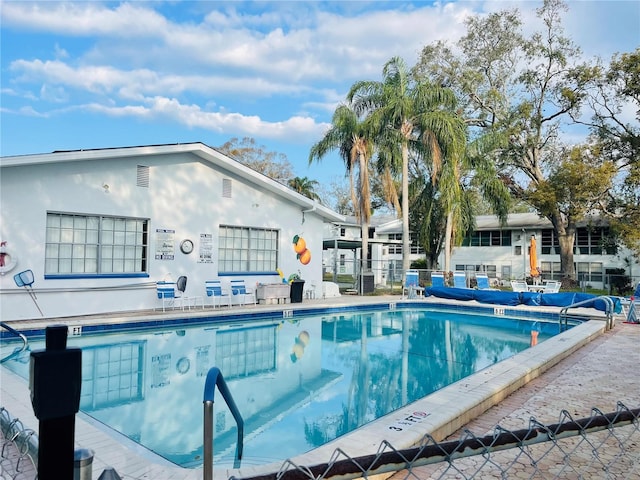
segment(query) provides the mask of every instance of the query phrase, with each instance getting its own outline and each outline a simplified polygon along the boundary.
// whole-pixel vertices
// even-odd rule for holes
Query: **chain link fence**
[[[337,283],[342,293],[351,294],[362,292],[369,294],[376,292],[401,294],[404,276],[400,260],[369,260],[366,272],[361,268],[360,261],[351,259],[342,259],[334,265],[330,263],[323,266],[323,280]],[[575,272],[575,280],[568,281],[565,274],[561,272],[543,272],[542,280],[558,280],[563,281],[563,288],[575,291],[590,292],[618,296],[630,296],[640,281],[640,276],[621,273],[612,273],[621,269],[607,269],[606,273],[601,272],[597,275],[589,275],[579,272]],[[505,276],[500,272],[488,265],[451,265],[456,270],[466,271],[467,287],[474,288],[477,284],[475,275],[479,272],[486,273],[489,278],[491,287],[510,289],[510,281],[516,276]],[[414,268],[419,274],[419,285],[423,287],[431,286],[431,272],[442,272],[442,269],[434,269]],[[453,272],[445,272],[445,278],[449,286],[453,286]]]
[[[0,430],[2,434],[2,442],[0,454],[0,480],[9,479],[33,480],[37,475],[37,435],[35,431],[25,427],[18,418],[12,418],[10,414],[4,407],[0,407]]]
[[[467,430],[459,440],[438,442],[427,433],[417,447],[406,449],[397,449],[390,443],[384,440],[375,454],[359,457],[350,457],[345,451],[338,449],[326,463],[317,465],[300,465],[287,460],[277,472],[250,477],[229,477],[234,480],[337,480],[385,478],[396,480],[513,478],[546,479],[584,479],[634,480],[640,478],[640,408],[631,409],[619,402],[616,411],[606,414],[594,408],[590,417],[574,420],[568,411],[562,410],[558,424],[546,425],[531,417],[528,428],[514,431],[496,426],[491,434],[480,437]],[[37,434],[32,430],[24,427],[19,419],[12,419],[8,411],[1,407],[2,445],[0,463],[0,479],[16,479],[31,480],[37,478]]]
[[[561,413],[560,423],[545,425],[531,417],[528,428],[515,431],[506,430],[498,426],[491,434],[479,438],[468,430],[460,440],[439,442],[429,435],[425,435],[420,445],[414,448],[398,450],[385,440],[376,454],[354,458],[338,449],[327,463],[313,466],[299,465],[289,461],[285,462],[279,471],[272,474],[241,478],[244,480],[344,480],[361,478],[424,479],[585,479],[637,480],[640,476],[640,409],[631,410],[620,402],[616,412],[605,414],[594,408],[590,417],[574,420],[566,410]],[[235,480],[241,477],[230,477]]]

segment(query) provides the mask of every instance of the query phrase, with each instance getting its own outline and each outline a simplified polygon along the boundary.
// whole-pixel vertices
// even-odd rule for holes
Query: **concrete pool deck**
[[[523,401],[512,402],[514,397],[520,396],[524,399],[538,398],[541,404],[532,404],[526,410],[527,419],[532,416],[551,423],[556,421],[561,410],[568,409],[578,417],[589,415],[591,406],[606,412],[614,411],[617,400],[637,409],[639,402],[640,378],[624,365],[640,365],[640,325],[625,325],[618,320],[613,330],[604,332],[604,321],[596,320],[576,327],[462,381],[458,382],[311,452],[291,460],[300,465],[322,464],[329,461],[337,447],[353,457],[376,452],[381,442],[386,439],[397,449],[411,446],[427,432],[439,440],[448,437],[462,427],[470,426],[475,433],[482,434],[498,423],[506,427],[523,428],[523,425],[503,425],[500,412],[522,410]],[[80,413],[76,420],[76,443],[79,448],[91,448],[95,453],[92,478],[97,479],[106,467],[113,467],[123,479],[202,479],[202,469],[183,469],[160,460],[145,450],[129,442],[118,441],[117,436],[108,433]],[[14,418],[20,418],[25,427],[37,430],[38,425],[31,408],[28,384],[4,368],[0,368],[0,384],[2,404]],[[137,318],[172,318],[183,313],[138,312],[111,316],[21,321],[20,329],[41,329],[48,324],[84,325],[93,321],[116,323],[132,322]],[[295,309],[344,307],[400,301],[399,297],[366,297],[345,296],[331,299],[311,300],[288,306]],[[277,471],[281,464],[272,464],[268,466],[249,466],[235,470],[214,467],[214,478],[243,477]],[[274,305],[252,306],[244,308],[232,308],[233,313],[277,310]],[[418,304],[451,303],[440,299],[414,300]],[[540,394],[545,381],[554,395]],[[478,304],[474,302],[450,302],[456,305]],[[543,310],[558,312],[558,308],[548,308]],[[208,309],[205,315],[212,315],[213,310]],[[203,311],[191,310],[194,315]],[[595,310],[580,309],[590,313]]]

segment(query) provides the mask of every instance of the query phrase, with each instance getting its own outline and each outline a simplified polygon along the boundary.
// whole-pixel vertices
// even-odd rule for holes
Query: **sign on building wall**
[[[152,377],[151,384],[151,388],[159,388],[164,387],[170,384],[170,379],[169,372],[171,364],[171,353],[152,356],[151,363],[151,371]]]
[[[213,263],[213,234],[200,234],[200,238],[199,253],[197,263]]]
[[[196,377],[202,377],[206,376],[209,370],[210,366],[210,360],[209,356],[210,345],[196,347]]]
[[[156,229],[156,247],[155,260],[173,260],[175,255],[175,249],[174,245],[175,239],[175,230],[163,229]]]

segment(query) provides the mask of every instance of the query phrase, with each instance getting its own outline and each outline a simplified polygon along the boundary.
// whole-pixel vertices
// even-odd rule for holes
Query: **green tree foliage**
[[[332,125],[321,140],[312,146],[309,156],[309,162],[318,161],[331,151],[337,150],[344,162],[349,178],[352,203],[356,208],[356,215],[361,223],[361,238],[362,242],[361,255],[363,269],[367,269],[368,241],[368,235],[371,212],[371,203],[369,173],[370,163],[374,150],[374,134],[369,123],[360,119],[358,115],[350,106],[343,104],[337,107],[332,118]]]
[[[385,64],[381,81],[359,81],[354,84],[348,94],[348,101],[352,103],[356,112],[366,116],[376,132],[376,142],[378,146],[379,160],[383,169],[392,172],[400,172],[401,183],[401,196],[403,272],[410,268],[409,193],[409,160],[410,152],[419,152],[434,165],[434,171],[437,171],[445,158],[453,159],[462,154],[466,140],[464,126],[453,110],[455,106],[455,98],[452,91],[428,81],[415,82],[411,77],[404,61],[398,57],[394,57]]]
[[[444,246],[446,222],[446,214],[437,194],[436,189],[429,175],[420,174],[413,177],[410,186],[410,195],[413,200],[411,205],[410,224],[411,231],[417,234],[421,246],[425,252],[426,264],[423,268],[436,269],[438,265],[438,259]]]
[[[478,211],[473,201],[478,193],[491,206],[493,211],[504,224],[508,213],[510,203],[510,196],[508,190],[497,174],[496,167],[489,154],[493,150],[502,146],[502,137],[489,132],[484,135],[477,137],[468,144],[465,154],[457,159],[456,163],[452,159],[444,163],[442,175],[436,178],[438,190],[444,198],[449,200],[446,208],[447,218],[445,234],[445,271],[452,271],[451,264],[451,256],[453,247],[461,244],[464,236],[469,235],[475,226],[475,216]]]
[[[539,182],[530,184],[528,190],[523,193],[523,197],[529,204],[534,205],[543,216],[551,217],[558,214],[563,218],[565,223],[564,228],[569,237],[574,237],[578,222],[589,218],[591,212],[597,211],[600,204],[607,200],[616,170],[614,163],[602,158],[600,150],[593,146],[574,146],[567,152],[563,151],[558,155],[559,159],[554,163],[547,178]]]
[[[319,184],[316,180],[312,180],[307,177],[294,177],[288,181],[289,187],[295,191],[313,200],[320,201],[320,196],[316,193],[316,189]]]
[[[587,98],[588,89],[598,70],[593,66],[579,62],[579,49],[564,35],[561,19],[566,7],[562,0],[546,0],[536,12],[544,28],[526,39],[522,33],[520,15],[517,10],[499,12],[485,17],[472,17],[467,23],[467,33],[458,44],[460,55],[444,43],[436,43],[425,48],[414,74],[424,76],[454,89],[461,103],[466,121],[472,130],[471,137],[489,134],[502,137],[501,147],[493,150],[491,157],[495,163],[499,177],[517,201],[524,201],[552,222],[560,243],[561,269],[567,276],[574,277],[573,249],[575,230],[570,226],[573,219],[566,216],[564,209],[533,193],[548,189],[551,174],[558,171],[565,159],[557,153],[561,148],[558,139],[561,127],[572,121],[572,116],[577,117]]]
[[[589,125],[596,140],[600,145],[604,155],[615,163],[619,180],[610,192],[610,197],[607,202],[603,202],[602,207],[610,219],[612,226],[619,232],[624,243],[640,258],[640,47],[632,52],[614,55],[608,69],[603,69],[593,82],[594,87],[589,98],[590,106],[595,113],[589,122],[585,122],[580,117],[575,120]],[[628,115],[632,110],[635,115]]]

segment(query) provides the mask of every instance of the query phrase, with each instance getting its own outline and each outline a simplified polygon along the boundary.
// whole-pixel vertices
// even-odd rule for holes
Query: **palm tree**
[[[412,149],[429,157],[434,166],[434,173],[439,172],[443,157],[457,158],[464,150],[466,138],[464,124],[453,110],[456,100],[454,93],[450,90],[427,82],[412,82],[404,61],[399,57],[394,57],[383,67],[383,81],[362,81],[354,83],[347,97],[357,114],[368,114],[368,119],[375,127],[378,135],[377,142],[387,144],[394,143],[400,146],[402,189],[401,195],[403,255],[403,272],[410,268],[409,195],[409,153]]]
[[[361,256],[361,262],[363,270],[367,268],[368,242],[368,235],[371,212],[371,205],[369,171],[369,163],[372,157],[374,149],[373,136],[368,123],[360,119],[354,110],[347,105],[341,103],[335,111],[332,120],[332,125],[326,133],[322,140],[312,146],[309,157],[309,162],[318,161],[331,151],[338,150],[340,157],[344,160],[350,183],[350,191],[356,215],[361,223],[361,237],[362,241]],[[358,175],[356,178],[357,188],[354,184],[354,177],[357,170]]]
[[[450,271],[450,259],[453,247],[453,242],[457,234],[457,245],[461,242],[463,234],[470,232],[475,228],[475,214],[477,209],[473,203],[471,188],[475,189],[490,206],[502,223],[506,222],[511,200],[509,190],[499,175],[491,154],[506,145],[504,137],[493,132],[488,132],[478,137],[468,144],[465,155],[458,158],[458,164],[448,167],[449,174],[454,180],[449,180],[449,184],[455,183],[461,187],[457,189],[449,188],[440,188],[449,194],[448,202],[452,206],[448,210],[445,244],[445,270]]]
[[[315,187],[318,185],[318,181],[309,179],[308,177],[293,177],[288,182],[289,187],[295,191],[313,200],[319,201],[321,200],[319,196],[315,191]]]

